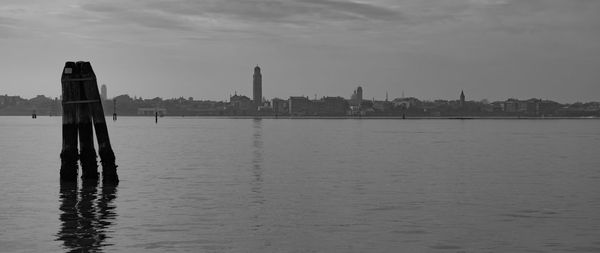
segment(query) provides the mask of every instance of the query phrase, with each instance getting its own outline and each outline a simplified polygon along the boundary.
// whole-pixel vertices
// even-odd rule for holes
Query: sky
[[[362,86],[365,98],[383,100],[388,92],[390,99],[405,95],[427,100],[442,99],[457,99],[463,89],[468,101],[540,98],[563,102],[600,101],[600,0],[271,0],[0,0],[0,94],[17,95],[28,98],[38,95],[60,97],[60,77],[65,61],[90,61],[100,84],[107,84],[109,97],[124,94],[146,98],[192,97],[197,100],[226,100],[235,93],[251,97],[253,66],[260,65],[263,76],[263,95],[267,98],[297,96],[340,96],[349,98],[356,86]]]

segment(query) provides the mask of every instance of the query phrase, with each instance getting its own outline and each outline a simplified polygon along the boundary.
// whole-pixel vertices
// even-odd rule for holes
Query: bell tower
[[[262,79],[261,70],[259,66],[258,65],[254,68],[253,81],[253,101],[255,105],[256,109],[258,109],[258,107],[262,105]]]

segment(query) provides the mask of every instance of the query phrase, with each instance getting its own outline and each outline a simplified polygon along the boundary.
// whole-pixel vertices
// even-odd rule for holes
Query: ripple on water
[[[220,242],[211,240],[204,240],[200,239],[198,240],[178,241],[172,240],[174,241],[161,241],[131,245],[130,247],[134,248],[155,249],[168,249],[172,250],[190,248],[198,249],[198,248],[211,251],[225,251],[231,248],[224,245]]]
[[[600,252],[600,247],[592,246],[580,246],[576,247],[572,247],[566,250],[566,251],[571,252]]]
[[[422,230],[402,230],[400,231],[393,231],[393,233],[409,235],[416,235],[425,234],[429,234],[429,232]]]
[[[266,120],[186,118],[182,120],[167,117],[157,124],[147,125],[147,118],[124,118],[109,124],[122,180],[117,192],[99,185],[64,188],[58,184],[60,136],[60,117],[46,121],[39,117],[32,126],[30,119],[1,117],[0,122],[0,191],[0,252],[25,250],[35,252],[58,251],[153,252],[531,252],[600,252],[600,200],[597,192],[600,158],[596,153],[599,139],[578,137],[583,132],[600,137],[600,121],[428,121]]]
[[[443,244],[440,243],[430,246],[430,248],[438,250],[459,250],[463,248],[460,246],[448,244]]]
[[[547,219],[556,218],[557,212],[549,210],[542,210],[526,209],[522,209],[524,210],[519,210],[509,213],[502,214],[501,216],[515,218],[524,218],[529,219],[527,218],[540,219]],[[514,221],[511,219],[507,220],[504,221]]]

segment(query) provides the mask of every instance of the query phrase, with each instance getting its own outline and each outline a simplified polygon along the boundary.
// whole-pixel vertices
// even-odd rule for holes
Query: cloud
[[[542,1],[538,0],[514,1],[507,2],[504,6],[490,10],[489,14],[495,17],[494,29],[508,33],[519,34],[525,33],[529,34],[546,32],[551,33],[560,33],[565,37],[569,33],[576,32],[583,36],[594,35],[598,35],[600,30],[600,1],[575,0],[571,1],[562,1],[552,0]]]
[[[276,38],[306,38],[344,34],[345,38],[365,34],[394,39],[413,40],[420,34],[443,34],[454,31],[497,31],[513,34],[529,34],[547,30],[586,30],[600,29],[600,1],[594,0],[405,0],[204,0],[105,0],[101,1],[83,0],[76,5],[55,6],[39,1],[20,3],[16,0],[10,8],[26,10],[30,13],[6,15],[6,7],[0,7],[0,29],[7,30],[17,22],[20,28],[23,20],[37,26],[39,31],[52,30],[45,27],[51,26],[77,33],[103,32],[105,36],[132,38],[140,34],[150,37],[208,39],[217,37],[224,38]]]
[[[147,8],[141,8],[131,4],[116,2],[93,2],[89,3],[81,4],[81,9],[88,12],[96,14],[98,22],[106,24],[107,23],[118,26],[124,26],[132,24],[144,27],[151,28],[182,30],[190,30],[192,27],[180,17],[163,12],[157,9]]]
[[[392,8],[374,5],[373,4],[361,3],[349,1],[327,0],[299,0],[301,2],[318,6],[320,10],[332,10],[335,12],[342,13],[351,16],[358,17],[365,20],[388,20],[392,21],[397,20],[402,20],[405,18],[399,11]]]
[[[23,33],[21,28],[19,27],[23,26],[18,22],[21,20],[14,18],[10,17],[6,17],[0,16],[0,40],[7,40],[19,37],[23,37]]]
[[[182,29],[194,25],[194,19],[198,18],[229,22],[234,21],[242,23],[250,22],[259,24],[264,23],[279,25],[291,24],[296,25],[325,24],[329,22],[336,22],[351,21],[355,22],[376,21],[397,21],[405,18],[398,10],[384,6],[361,2],[334,0],[299,0],[295,1],[287,0],[220,0],[204,1],[176,0],[167,2],[152,0],[141,2],[133,1],[127,2],[121,1],[87,2],[81,5],[84,10],[109,16],[125,22],[132,22],[143,26]]]
[[[0,25],[13,25],[17,23],[17,20],[13,18],[5,17],[0,16]]]
[[[329,0],[303,0],[293,1],[273,0],[263,1],[253,0],[239,1],[227,0],[217,2],[213,5],[208,7],[207,10],[215,13],[233,16],[243,20],[247,20],[263,22],[296,23],[299,21],[310,23],[315,22],[320,23],[330,21],[354,21],[358,19],[366,21],[391,20],[390,21],[403,19],[401,13],[396,10],[386,7],[372,4],[349,1]]]

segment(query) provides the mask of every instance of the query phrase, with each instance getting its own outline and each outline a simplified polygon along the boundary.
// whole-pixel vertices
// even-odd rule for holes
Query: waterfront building
[[[511,98],[503,102],[503,106],[504,112],[509,113],[521,115],[532,116],[539,116],[543,112],[548,113],[544,109],[542,104],[543,104],[541,100],[537,99],[521,100]]]
[[[4,96],[0,96],[0,106],[17,105],[18,105],[24,101],[27,101],[19,96],[9,96],[5,94]]]
[[[413,106],[419,105],[421,102],[417,99],[413,97],[406,98],[402,97],[404,98],[397,98],[393,100],[392,100],[391,104],[392,102],[393,107],[399,107],[404,109],[408,109]]]
[[[518,110],[518,100],[512,98],[507,100],[504,103],[504,111],[508,113],[516,113]]]
[[[230,100],[231,114],[244,116],[249,115],[252,113],[256,111],[256,104],[249,98],[245,96],[234,94],[236,95],[230,97]]]
[[[373,105],[372,106],[375,111],[379,113],[386,113],[391,112],[393,105],[391,102],[385,101],[373,101]]]
[[[275,98],[271,100],[273,111],[276,115],[288,114],[289,113],[289,109],[288,108],[289,104],[288,101],[279,98]]]
[[[310,102],[308,98],[309,97],[297,96],[291,96],[288,101],[289,103],[289,107],[288,105],[290,115],[305,115],[309,114]]]
[[[518,107],[517,111],[520,113],[527,113],[528,107],[528,102],[526,101],[518,101]]]
[[[324,115],[345,115],[347,112],[349,108],[348,102],[342,97],[325,97],[321,100],[324,102],[324,111],[321,113]]]
[[[527,100],[527,113],[534,116],[539,116],[540,112],[540,108],[541,100],[532,98],[532,99]]]
[[[165,108],[138,108],[137,111],[137,115],[142,116],[154,116],[156,112],[160,117],[165,116],[167,113],[167,109]]]

